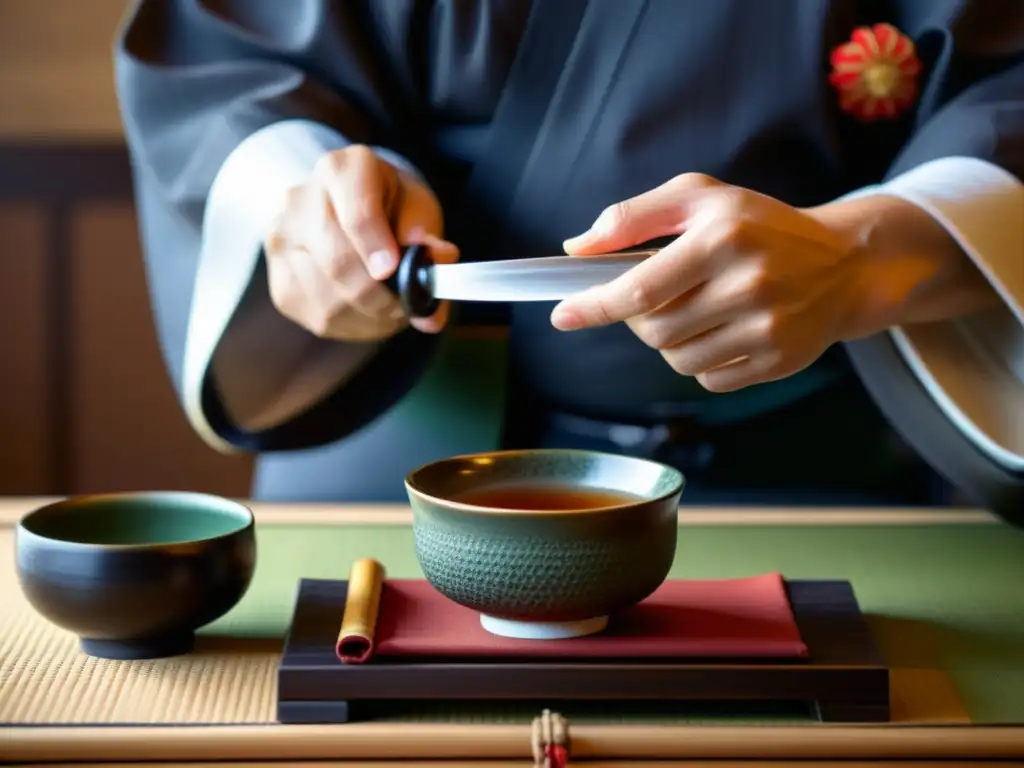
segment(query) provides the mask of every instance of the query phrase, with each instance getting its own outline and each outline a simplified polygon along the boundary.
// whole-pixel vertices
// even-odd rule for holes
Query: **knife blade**
[[[580,291],[612,281],[659,251],[647,249],[584,257],[560,256],[450,264],[434,264],[425,246],[413,245],[406,250],[395,273],[385,283],[399,298],[409,317],[430,317],[442,300],[489,302],[519,302],[558,301]]]

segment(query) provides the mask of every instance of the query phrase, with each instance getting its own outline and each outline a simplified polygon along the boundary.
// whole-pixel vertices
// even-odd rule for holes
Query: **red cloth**
[[[603,658],[807,658],[808,651],[801,638],[780,573],[748,578],[698,581],[666,581],[654,594],[633,608],[613,617],[607,629],[595,635],[561,640],[524,640],[495,636],[484,630],[476,612],[450,601],[423,580],[386,580],[382,593],[374,650],[376,657],[413,657],[482,659],[491,658]]]

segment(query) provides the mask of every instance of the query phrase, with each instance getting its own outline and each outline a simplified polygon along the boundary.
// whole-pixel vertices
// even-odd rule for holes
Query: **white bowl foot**
[[[609,621],[608,615],[584,620],[561,622],[533,622],[509,620],[481,614],[480,619],[482,627],[489,633],[499,636],[518,639],[543,640],[565,639],[595,634],[605,629]]]

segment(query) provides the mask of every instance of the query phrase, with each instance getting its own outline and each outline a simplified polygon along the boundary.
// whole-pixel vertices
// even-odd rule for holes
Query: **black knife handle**
[[[426,246],[416,244],[409,247],[405,250],[393,275],[383,282],[398,298],[408,318],[424,318],[432,316],[438,309],[440,302],[432,293],[430,270],[434,263]]]

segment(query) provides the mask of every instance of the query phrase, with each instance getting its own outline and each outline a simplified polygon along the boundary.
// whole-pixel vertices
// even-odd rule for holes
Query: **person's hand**
[[[604,211],[588,232],[565,242],[566,253],[584,256],[619,250],[672,234],[680,237],[618,279],[563,300],[552,313],[552,324],[561,331],[590,328],[624,321],[642,341],[659,352],[677,373],[695,377],[709,391],[724,392],[788,376],[808,366],[836,341],[860,336],[862,307],[857,305],[863,275],[858,266],[859,243],[824,224],[811,213],[798,210],[774,199],[697,174],[686,174]]]
[[[290,189],[284,206],[264,244],[272,302],[282,314],[319,337],[345,341],[379,341],[391,337],[410,323],[423,332],[439,332],[446,322],[449,307],[444,303],[431,318],[407,319],[396,296],[382,282],[396,270],[402,245],[425,244],[438,264],[458,261],[458,248],[442,239],[443,215],[435,195],[419,181],[388,163],[367,146],[353,145],[323,156],[309,184]]]

